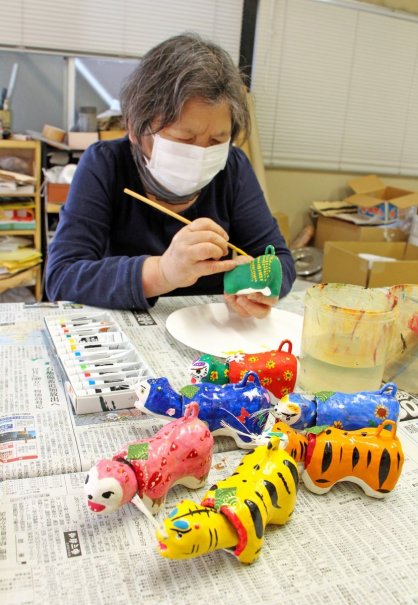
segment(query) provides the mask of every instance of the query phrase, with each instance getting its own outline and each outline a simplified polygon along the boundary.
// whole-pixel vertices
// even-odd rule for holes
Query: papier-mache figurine
[[[274,405],[273,416],[298,430],[302,430],[315,426],[331,426],[347,430],[354,430],[378,425],[385,420],[392,420],[397,422],[400,411],[400,405],[396,398],[397,386],[393,383],[387,383],[376,391],[362,391],[354,393],[348,393],[325,391],[314,393],[291,393],[285,396]]]
[[[166,558],[177,559],[188,559],[220,549],[225,549],[237,557],[240,562],[250,564],[258,558],[263,542],[265,529],[268,524],[283,525],[290,519],[295,507],[299,478],[297,465],[290,455],[280,448],[280,437],[273,436],[266,445],[260,445],[245,456],[232,475],[212,486],[199,504],[186,500],[180,501],[158,528],[156,532],[160,554]]]
[[[234,269],[224,274],[224,291],[228,294],[248,294],[256,292],[260,292],[266,296],[279,296],[282,283],[282,269],[280,261],[276,255],[274,246],[270,245],[265,248],[265,253],[245,264],[239,265]]]
[[[221,361],[212,355],[206,354],[201,356],[193,361],[188,368],[191,383],[202,382],[211,382],[217,384],[237,383],[242,379],[246,372],[253,371],[258,375],[261,385],[271,392],[276,398],[281,398],[294,390],[297,376],[297,359],[292,353],[292,344],[290,340],[283,340],[277,350],[249,354],[243,353],[238,353],[228,356],[225,361]]]
[[[369,427],[351,431],[330,427],[315,427],[307,430],[305,434],[296,431],[281,421],[275,423],[267,435],[280,435],[283,449],[295,460],[300,470],[302,480],[308,490],[317,494],[327,493],[336,483],[345,481],[354,483],[361,487],[366,495],[376,498],[382,498],[394,489],[402,471],[404,456],[401,443],[396,434],[397,423],[392,420],[382,421],[377,427]]]
[[[184,412],[185,406],[193,400],[199,404],[199,418],[205,422],[213,435],[228,435],[233,437],[239,447],[251,447],[251,434],[262,434],[272,407],[269,393],[260,383],[258,376],[253,372],[247,372],[239,383],[233,384],[218,385],[210,383],[200,383],[193,385],[188,385],[176,392],[165,377],[153,378],[146,378],[134,386],[138,399],[134,406],[142,412],[158,416],[164,419],[179,418]]]
[[[127,444],[110,459],[101,460],[88,472],[85,483],[85,492],[89,509],[93,512],[102,514],[113,512],[130,501],[146,514],[146,509],[154,514],[163,506],[169,489],[177,483],[195,489],[204,486],[211,466],[213,450],[213,437],[205,423],[198,418],[199,405],[193,402],[184,407],[184,416],[165,425],[152,437]]]
[[[382,498],[394,489],[402,470],[404,459],[404,455],[401,443],[396,434],[397,424],[392,420],[386,420],[376,427],[350,431],[329,427],[318,433],[314,432],[307,432],[308,442],[304,468],[301,477],[304,484],[311,491],[317,494],[327,493],[337,482],[346,481],[352,482],[360,486],[369,497]]]

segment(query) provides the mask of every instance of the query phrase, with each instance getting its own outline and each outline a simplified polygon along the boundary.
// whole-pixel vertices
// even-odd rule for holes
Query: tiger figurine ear
[[[268,297],[279,296],[282,283],[282,268],[279,260],[275,253],[274,246],[270,245],[266,247],[264,255],[259,256],[248,263],[239,265],[234,269],[224,274],[224,292],[228,294],[249,294],[255,292],[260,292]]]

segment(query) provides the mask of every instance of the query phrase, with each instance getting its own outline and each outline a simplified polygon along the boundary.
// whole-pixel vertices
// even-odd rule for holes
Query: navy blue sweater
[[[49,300],[67,300],[102,307],[120,309],[145,309],[154,304],[156,299],[146,299],[143,292],[141,274],[144,260],[149,256],[162,255],[169,245],[176,232],[184,226],[181,222],[150,207],[123,193],[123,189],[127,188],[145,195],[130,149],[129,139],[125,138],[112,141],[99,142],[89,147],[82,155],[71,186],[67,200],[60,213],[59,224],[53,241],[49,246],[46,271],[46,292]],[[233,244],[254,257],[263,254],[267,245],[273,244],[282,264],[283,272],[282,296],[288,293],[296,276],[291,255],[266,203],[262,192],[248,159],[240,149],[232,147],[225,168],[201,192],[195,203],[181,214],[192,221],[199,217],[209,217],[224,228]],[[223,273],[201,278],[192,286],[175,290],[167,295],[218,294],[223,292]]]

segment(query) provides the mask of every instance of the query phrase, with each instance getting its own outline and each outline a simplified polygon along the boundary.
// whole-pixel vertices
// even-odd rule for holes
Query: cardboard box
[[[127,134],[127,130],[108,130],[106,131],[99,131],[99,139],[102,140],[111,140],[119,138],[123,138]]]
[[[65,139],[66,135],[66,131],[56,127],[46,124],[45,123],[41,131],[42,136],[51,141],[54,141],[59,143],[63,143]]]
[[[85,150],[90,145],[95,142],[99,140],[98,132],[75,132],[71,131],[67,133],[67,140],[68,146],[72,149],[81,150]]]
[[[373,217],[383,222],[388,222],[404,217],[410,207],[418,206],[418,192],[415,192],[385,185],[375,174],[351,180],[348,184],[355,193],[343,200],[358,206],[359,215]]]
[[[326,242],[324,250],[324,260],[322,282],[327,283],[332,282],[356,284],[366,287],[381,287],[402,284],[413,284],[418,283],[418,247],[404,242],[394,242],[390,243],[378,242]],[[394,261],[382,260],[376,260],[372,262],[359,256],[360,253],[396,259]]]
[[[402,241],[406,241],[408,237],[407,233],[401,229],[388,226],[383,226],[369,225],[365,226],[352,223],[343,219],[328,217],[320,215],[317,220],[315,232],[314,247],[322,249],[327,241],[378,241],[383,242]]]
[[[48,182],[46,188],[46,195],[48,203],[63,203],[66,201],[69,189],[69,185],[64,183],[54,183]]]

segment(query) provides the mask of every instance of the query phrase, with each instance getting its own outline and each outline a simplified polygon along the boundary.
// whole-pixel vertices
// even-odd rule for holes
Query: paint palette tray
[[[137,397],[134,386],[137,382],[152,375],[151,371],[110,313],[106,311],[101,312],[96,311],[44,318],[48,336],[57,359],[66,394],[73,407],[76,414],[83,414],[102,411],[107,412],[120,409],[133,408]]]

